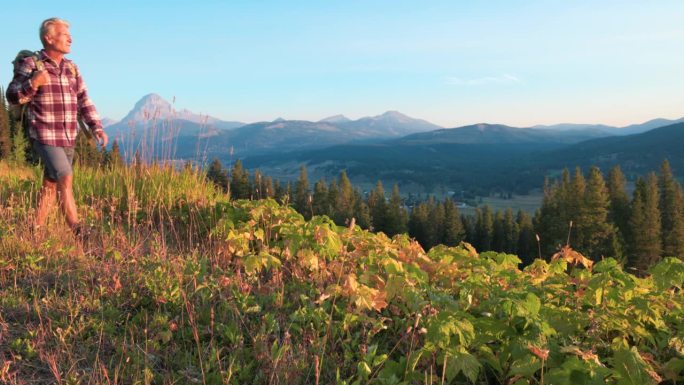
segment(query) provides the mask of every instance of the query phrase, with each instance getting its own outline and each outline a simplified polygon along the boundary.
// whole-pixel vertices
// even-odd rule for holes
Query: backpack
[[[28,102],[31,100],[27,98],[23,98],[19,100],[19,104],[9,104],[9,111],[13,118],[24,130],[25,137],[31,140],[28,131],[29,127],[28,110]],[[36,71],[41,71],[45,69],[45,64],[40,58],[39,51],[21,50],[17,54],[14,60],[12,62],[14,71],[15,73],[19,66],[27,57],[32,57],[36,67]],[[91,136],[89,130],[85,129],[85,124],[78,112],[77,121],[80,128],[90,140]],[[78,78],[79,74],[75,65],[69,61],[67,65],[73,75]]]

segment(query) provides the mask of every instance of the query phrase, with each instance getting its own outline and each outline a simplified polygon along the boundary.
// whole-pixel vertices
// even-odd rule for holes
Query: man
[[[77,115],[81,116],[100,145],[106,146],[108,138],[102,127],[101,120],[92,102],[88,96],[85,84],[76,66],[64,56],[70,52],[72,40],[67,22],[57,18],[49,18],[41,24],[39,35],[44,48],[34,56],[29,56],[16,65],[13,79],[7,89],[7,100],[13,104],[28,104],[29,135],[36,151],[44,162],[44,177],[37,208],[35,222],[36,229],[43,226],[50,210],[58,197],[67,222],[74,233],[78,236],[82,231],[72,190],[72,166],[76,136],[79,128]]]

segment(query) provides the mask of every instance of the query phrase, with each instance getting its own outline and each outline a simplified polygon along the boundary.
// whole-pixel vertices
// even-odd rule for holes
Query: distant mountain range
[[[121,122],[108,125],[105,129],[112,138],[128,144],[125,148],[138,148],[142,146],[161,148],[161,142],[173,140],[174,155],[179,158],[210,157],[222,157],[229,153],[240,156],[268,153],[272,151],[282,151],[319,148],[338,144],[354,142],[369,142],[399,137],[413,133],[440,129],[441,127],[423,120],[412,118],[395,111],[389,111],[381,115],[352,120],[340,115],[334,116],[315,122],[300,120],[287,120],[279,118],[271,122],[261,122],[246,124],[239,122],[228,122],[209,116],[195,114],[187,110],[175,111],[172,104],[155,94],[149,94],[142,98]]]
[[[524,143],[574,143],[593,138],[607,137],[609,135],[598,129],[589,127],[564,130],[524,128],[519,128],[502,125],[497,125],[481,123],[474,125],[448,129],[441,129],[423,133],[408,135],[398,139],[395,143],[410,144],[435,144],[439,143],[478,144],[501,144]]]
[[[630,135],[645,132],[656,128],[678,123],[684,122],[684,117],[679,119],[673,120],[658,118],[640,124],[636,124],[620,127],[597,124],[558,124],[549,126],[539,125],[532,127],[533,129],[568,130],[595,130],[603,132],[610,135]]]
[[[563,124],[522,128],[485,123],[453,128],[446,128],[393,111],[376,116],[352,120],[340,114],[316,121],[276,119],[270,122],[245,123],[226,121],[185,110],[175,111],[173,106],[155,93],[142,98],[122,121],[107,126],[106,130],[113,139],[118,139],[131,153],[136,150],[148,151],[176,159],[209,159],[217,157],[226,165],[238,158],[243,158],[247,168],[259,168],[266,174],[281,178],[296,178],[300,164],[306,164],[312,178],[337,176],[343,168],[354,181],[383,181],[424,186],[427,191],[439,185],[454,190],[476,189],[481,196],[498,189],[523,193],[540,186],[545,175],[552,175],[564,167],[599,165],[605,169],[620,164],[626,172],[636,175],[656,168],[663,159],[668,157],[676,174],[684,176],[684,120],[655,119],[644,123],[620,127],[595,124]]]
[[[320,148],[338,144],[358,142],[370,142],[403,136],[409,133],[426,131],[441,128],[422,120],[414,119],[394,111],[390,111],[378,116],[364,118],[357,120],[350,120],[340,116],[326,119],[316,122],[296,120],[278,120],[271,122],[262,122],[245,125],[236,129],[223,131],[211,139],[207,148],[207,152],[213,155],[218,155],[231,147],[236,155],[249,155],[305,149]],[[190,148],[196,147],[193,140],[189,139]]]

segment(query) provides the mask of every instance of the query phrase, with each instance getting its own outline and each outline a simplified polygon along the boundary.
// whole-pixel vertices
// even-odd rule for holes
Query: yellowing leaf
[[[568,262],[576,265],[580,264],[591,271],[594,262],[587,258],[580,253],[575,251],[569,246],[565,245],[567,246],[562,247],[560,251],[553,255],[552,260],[562,259]]]
[[[355,275],[351,274],[349,275],[348,275],[345,281],[343,286],[344,294],[348,296],[350,296],[356,294],[358,287],[359,286]]]
[[[478,254],[475,248],[469,243],[465,242],[461,242],[460,246],[464,248],[468,251],[470,257],[478,257]]]
[[[533,354],[539,358],[543,360],[547,360],[548,358],[549,353],[549,349],[544,349],[531,344],[528,344],[528,350]]]
[[[402,264],[402,263],[392,258],[383,258],[380,262],[383,266],[389,275],[390,274],[396,274],[404,271]]]
[[[386,300],[387,298],[387,294],[385,291],[381,290],[376,290],[376,293],[372,300],[372,307],[378,312],[388,306],[388,304]]]
[[[318,257],[313,250],[309,249],[300,249],[297,253],[297,257],[300,263],[300,265],[312,271],[317,271],[319,268],[319,261]]]

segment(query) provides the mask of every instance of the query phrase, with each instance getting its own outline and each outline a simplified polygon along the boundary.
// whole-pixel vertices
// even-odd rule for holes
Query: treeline
[[[315,215],[327,215],[339,225],[348,224],[352,217],[361,228],[382,232],[390,236],[406,232],[426,249],[440,244],[454,246],[463,241],[471,243],[479,250],[494,250],[518,255],[528,263],[538,255],[532,216],[521,210],[515,213],[510,209],[494,212],[487,206],[477,209],[474,216],[462,215],[453,199],[438,201],[433,197],[408,207],[402,197],[398,186],[394,185],[390,193],[386,192],[382,183],[378,181],[374,189],[367,193],[363,193],[353,186],[345,171],[341,172],[339,178],[328,182],[324,178],[318,181],[311,187],[306,167],[302,165],[297,182],[282,184],[256,171],[251,178],[238,159],[229,171],[223,167],[219,159],[214,159],[207,171],[207,177],[234,199],[250,199],[273,198],[284,204],[290,204],[307,219]]]
[[[23,130],[17,128],[21,125],[11,115],[9,112],[4,90],[0,87],[0,158],[15,163],[22,164],[29,160],[30,152],[29,142]]]
[[[546,182],[544,201],[535,218],[534,226],[542,240],[542,252],[548,255],[560,245],[568,244],[595,260],[608,256],[617,257],[627,266],[642,272],[665,256],[684,258],[684,196],[681,185],[674,178],[669,162],[665,160],[662,164],[659,175],[653,173],[637,179],[632,197],[626,192],[626,180],[619,167],[612,168],[606,182],[598,168],[592,167],[587,177],[577,168],[572,178],[566,169],[559,180],[553,183]]]
[[[236,199],[250,199],[273,198],[284,204],[290,204],[307,219],[314,215],[327,215],[340,225],[348,224],[352,217],[363,228],[384,232],[389,236],[406,232],[428,249],[439,244],[456,245],[462,241],[472,243],[478,250],[504,252],[518,255],[527,264],[541,255],[548,257],[567,244],[594,260],[609,256],[618,258],[627,266],[642,272],[665,256],[684,257],[684,196],[681,186],[674,178],[668,162],[664,161],[659,175],[653,173],[636,181],[636,189],[631,196],[627,193],[625,177],[618,166],[612,169],[606,182],[600,170],[593,166],[585,176],[578,167],[572,176],[566,168],[558,181],[545,181],[543,204],[533,217],[521,210],[514,212],[510,209],[495,212],[487,206],[476,209],[475,215],[462,215],[453,199],[438,201],[432,197],[408,208],[396,184],[388,195],[380,181],[367,195],[353,187],[345,171],[336,179],[328,182],[322,178],[311,187],[306,167],[302,166],[297,182],[282,184],[256,171],[252,178],[243,167],[241,161],[236,161],[231,170],[224,169],[219,160],[215,159],[207,170],[207,177]]]

